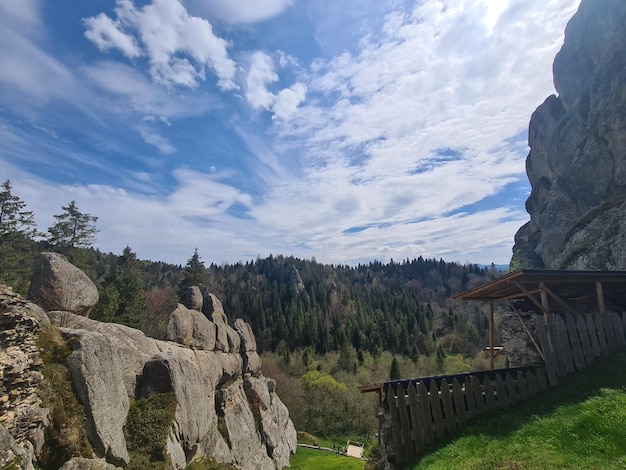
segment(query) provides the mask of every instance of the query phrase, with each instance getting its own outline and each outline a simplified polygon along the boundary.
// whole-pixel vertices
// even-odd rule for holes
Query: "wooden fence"
[[[454,433],[466,420],[485,412],[508,408],[535,396],[541,391],[557,384],[559,378],[590,365],[596,358],[607,354],[616,348],[626,346],[626,314],[622,317],[614,313],[607,312],[606,314],[550,315],[547,324],[542,316],[536,316],[538,341],[545,361],[545,367],[537,368],[529,367],[504,369],[385,382],[385,400],[391,423],[395,465],[401,465],[413,461],[431,444],[447,435]]]

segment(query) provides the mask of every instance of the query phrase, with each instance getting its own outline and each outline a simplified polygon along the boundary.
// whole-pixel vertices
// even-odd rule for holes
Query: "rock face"
[[[42,365],[35,340],[40,325],[32,315],[46,315],[7,287],[0,284],[0,427],[4,436],[1,440],[6,440],[7,435],[11,437],[14,443],[25,451],[22,462],[26,465],[32,456],[40,451],[44,441],[44,431],[48,423],[48,410],[40,407],[41,401],[37,395],[36,390],[43,377],[40,371]],[[4,462],[5,457],[0,452],[0,462]],[[18,451],[11,451],[16,455],[20,455]]]
[[[288,465],[289,457],[296,449],[296,432],[287,410],[273,390],[272,382],[257,373],[253,375],[245,371],[245,359],[241,350],[242,338],[248,349],[254,347],[248,324],[238,320],[237,326],[243,332],[242,337],[231,328],[238,338],[236,351],[203,348],[201,341],[186,345],[182,342],[194,337],[194,333],[180,335],[181,343],[161,341],[146,337],[141,331],[115,324],[104,323],[63,312],[49,312],[51,322],[55,323],[63,317],[63,333],[75,349],[68,361],[81,403],[85,406],[88,417],[88,435],[97,455],[116,465],[126,465],[128,457],[123,430],[130,400],[149,396],[155,393],[174,392],[177,402],[175,419],[167,446],[174,468],[183,468],[192,460],[206,455],[223,462],[232,463],[243,469],[276,469]],[[177,322],[185,315],[193,316],[194,312],[180,304],[172,315],[177,317]],[[255,363],[261,365],[256,351],[246,349],[244,353],[254,358]],[[216,330],[220,327],[210,322]]]
[[[532,115],[529,130],[530,152],[525,165],[533,191],[525,204],[531,220],[516,233],[512,267],[605,270],[626,270],[626,251],[622,248],[626,243],[626,27],[626,3],[622,0],[582,0],[578,11],[567,25],[564,44],[555,59],[553,69],[554,81],[558,96],[550,96]]]
[[[36,263],[30,287],[29,296],[36,304],[48,311],[58,310],[71,312],[79,315],[88,316],[89,312],[97,304],[99,297],[97,288],[91,280],[79,269],[67,261],[63,255],[56,253],[46,252],[41,254]]]

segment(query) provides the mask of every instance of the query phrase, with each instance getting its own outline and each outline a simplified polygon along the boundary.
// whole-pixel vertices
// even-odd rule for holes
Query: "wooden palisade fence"
[[[531,367],[513,368],[386,382],[384,386],[386,407],[390,416],[395,463],[401,465],[413,461],[432,443],[452,433],[468,419],[489,411],[506,409],[535,396],[543,390],[558,383],[558,379],[590,365],[597,357],[606,355],[616,348],[626,346],[626,314],[622,316],[612,312],[602,314],[553,314],[549,316],[536,316],[538,342],[546,366],[537,368]]]

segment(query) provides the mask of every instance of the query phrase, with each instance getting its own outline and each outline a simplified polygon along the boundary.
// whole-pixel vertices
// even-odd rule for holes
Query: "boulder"
[[[80,457],[75,457],[65,463],[59,470],[115,470],[119,468],[114,465],[110,464],[102,460],[82,458]]]
[[[203,294],[198,286],[189,286],[185,291],[183,298],[183,304],[189,309],[198,311],[202,311],[203,305]]]
[[[215,349],[225,352],[239,352],[241,341],[239,334],[233,328],[228,325],[228,320],[223,308],[221,301],[213,294],[208,292],[206,288],[202,288],[203,298],[203,308],[202,313],[216,325],[216,340]]]
[[[177,308],[170,314],[167,331],[167,339],[189,347],[195,349],[201,349],[211,351],[215,349],[216,345],[216,332],[218,327],[199,311],[187,309],[184,305],[178,304]]]
[[[96,286],[80,269],[68,262],[64,256],[57,253],[43,252],[37,260],[31,281],[29,296],[34,302],[47,311],[58,310],[71,312],[86,317],[98,301],[99,297]]]
[[[241,352],[255,352],[257,348],[256,342],[251,326],[242,319],[237,319],[234,323],[234,328],[240,336],[241,342],[241,347],[240,345]]]
[[[125,467],[130,460],[123,431],[130,404],[119,365],[123,363],[119,350],[112,343],[108,337],[98,333],[84,330],[74,330],[65,334],[81,345],[68,357],[67,361],[80,402],[86,407],[87,421],[87,434],[98,457],[105,457],[107,461]]]

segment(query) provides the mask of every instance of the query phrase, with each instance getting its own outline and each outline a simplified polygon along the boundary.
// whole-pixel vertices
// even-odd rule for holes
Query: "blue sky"
[[[98,216],[98,248],[119,254],[128,244],[141,258],[185,264],[196,246],[205,262],[218,264],[281,254],[339,264],[418,257],[441,257],[448,261],[508,264],[516,230],[529,219],[523,206],[530,190],[524,170],[528,121],[533,110],[552,92],[552,61],[562,42],[566,23],[576,10],[580,0],[316,0],[64,0],[2,0],[0,10],[0,179],[11,179],[14,190],[34,212],[40,228],[45,231],[62,206],[74,199],[81,210]]]

